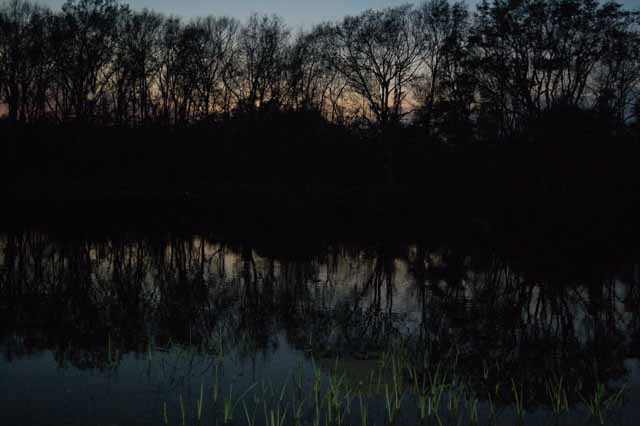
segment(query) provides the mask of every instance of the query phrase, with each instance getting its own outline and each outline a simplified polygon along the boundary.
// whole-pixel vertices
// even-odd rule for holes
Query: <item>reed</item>
[[[202,422],[202,418],[204,399],[204,381],[202,381],[201,384],[199,398],[197,402],[197,423],[200,425]]]
[[[526,403],[534,397],[525,392],[530,384],[513,378],[495,383],[491,381],[492,374],[501,366],[485,363],[476,378],[461,381],[457,354],[433,364],[412,357],[405,347],[399,346],[384,353],[362,380],[353,380],[341,367],[338,357],[329,366],[318,361],[310,354],[306,371],[302,363],[291,369],[281,384],[265,379],[254,382],[239,393],[234,392],[234,383],[224,387],[220,372],[224,358],[216,358],[211,368],[213,372],[212,396],[207,396],[204,379],[201,380],[195,403],[196,413],[190,421],[182,395],[178,397],[181,425],[185,426],[193,420],[193,424],[220,424],[238,426],[341,426],[354,425],[367,426],[373,424],[384,426],[466,424],[474,426],[484,424],[496,425],[498,421],[497,411],[499,406],[511,407],[517,415],[517,424],[526,424]],[[579,394],[591,417],[601,425],[605,424],[609,410],[623,402],[625,387],[612,392],[601,382],[588,397]],[[572,412],[566,379],[560,375],[554,375],[543,384],[549,410],[557,415]],[[162,423],[169,426],[168,406],[165,402],[162,408]],[[212,401],[212,411],[205,410],[205,401]],[[205,412],[213,414],[214,419],[205,419]]]
[[[562,377],[553,377],[552,379],[548,380],[546,386],[547,394],[549,398],[552,409],[555,414],[560,414],[569,411],[569,406],[566,391]]]
[[[608,412],[623,401],[626,384],[616,391],[608,391],[604,383],[597,382],[593,394],[587,397],[583,396],[581,392],[579,394],[584,404],[587,408],[592,418],[598,421],[600,425],[604,425],[606,422],[606,416]]]
[[[180,395],[179,398],[179,400],[181,415],[182,422],[181,423],[182,426],[186,426],[187,422],[186,421],[186,413],[183,401],[182,395]]]
[[[520,423],[523,423],[525,411],[524,410],[524,394],[523,387],[522,383],[516,383],[515,379],[511,379],[512,386],[512,390],[515,403],[515,410],[518,417]]]

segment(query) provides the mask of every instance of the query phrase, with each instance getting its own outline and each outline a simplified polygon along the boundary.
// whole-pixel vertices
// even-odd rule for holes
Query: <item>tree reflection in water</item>
[[[1,345],[5,364],[51,350],[59,366],[70,365],[78,369],[116,370],[123,356],[130,354],[143,359],[151,348],[210,348],[209,352],[232,351],[245,360],[274,356],[283,341],[295,351],[321,358],[340,358],[346,370],[366,369],[393,342],[404,341],[417,372],[455,364],[456,372],[483,399],[499,394],[504,404],[514,404],[511,382],[521,383],[527,409],[549,406],[548,389],[550,377],[562,377],[567,388],[590,392],[600,383],[617,384],[629,379],[625,361],[638,357],[639,315],[638,263],[626,262],[605,265],[556,262],[553,268],[537,265],[535,257],[514,260],[497,252],[457,247],[430,247],[426,244],[366,246],[329,245],[311,255],[290,257],[246,243],[218,241],[200,236],[180,235],[85,239],[69,239],[34,230],[3,235],[0,245],[0,325]],[[582,401],[577,391],[567,394],[571,407]],[[216,359],[209,357],[204,371],[213,371]]]

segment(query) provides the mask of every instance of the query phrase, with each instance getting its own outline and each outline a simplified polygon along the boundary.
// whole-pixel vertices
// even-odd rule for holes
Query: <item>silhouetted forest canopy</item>
[[[429,136],[451,141],[512,138],[556,110],[577,110],[593,113],[618,131],[639,116],[640,48],[639,15],[616,3],[591,0],[482,1],[472,13],[465,4],[438,0],[380,10],[370,10],[294,34],[278,16],[253,16],[242,24],[233,18],[208,16],[187,22],[147,10],[135,11],[113,0],[69,0],[57,12],[22,0],[5,1],[0,12],[0,92],[11,122],[89,123],[116,126],[179,125],[224,121],[241,114],[313,111],[329,123],[382,129],[400,124],[421,126]]]
[[[398,183],[421,186],[428,193],[454,198],[457,189],[466,188],[459,199],[507,184],[516,194],[524,181],[546,188],[556,185],[566,189],[574,180],[590,190],[604,181],[633,184],[640,125],[640,14],[617,3],[588,0],[484,0],[471,10],[464,2],[433,1],[364,12],[295,32],[278,16],[254,15],[242,23],[233,18],[209,16],[186,21],[147,10],[136,11],[113,0],[69,0],[57,11],[21,0],[12,0],[0,6],[0,110],[5,112],[0,128],[7,141],[5,166],[11,193],[27,197],[59,197],[63,194],[202,193],[225,183],[297,184]]]

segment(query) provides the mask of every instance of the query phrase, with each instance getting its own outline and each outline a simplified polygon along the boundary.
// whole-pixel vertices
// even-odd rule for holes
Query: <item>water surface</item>
[[[477,420],[483,424],[600,424],[589,405],[597,398],[604,423],[633,425],[640,414],[639,332],[640,268],[633,256],[613,261],[507,256],[489,248],[431,246],[427,244],[327,244],[308,250],[290,248],[284,255],[264,244],[232,243],[196,235],[67,238],[38,229],[4,234],[0,240],[0,407],[4,425],[111,425],[180,423],[224,424],[224,398],[233,402],[234,415],[228,424],[249,424],[246,413],[256,413],[257,425],[278,408],[288,413],[283,424],[301,424],[312,424],[317,415],[311,398],[317,374],[324,394],[340,379],[341,407],[352,406],[341,424],[361,424],[362,401],[366,401],[369,424],[388,424],[387,398],[394,390],[403,395],[394,424],[421,424],[414,374],[432,384],[438,374],[447,377],[439,412],[421,421],[426,424],[468,424]],[[555,414],[552,389],[555,383],[566,395],[566,404]],[[378,371],[391,371],[391,352],[404,359],[395,379]],[[322,425],[327,421],[324,407]]]

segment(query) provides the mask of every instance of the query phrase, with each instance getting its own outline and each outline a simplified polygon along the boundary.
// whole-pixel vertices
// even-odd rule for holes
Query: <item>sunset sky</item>
[[[132,0],[124,1],[120,1],[129,4],[135,9],[149,8],[161,13],[177,15],[187,18],[196,16],[217,15],[231,16],[243,20],[252,13],[274,13],[284,18],[291,28],[306,27],[328,20],[336,20],[346,15],[355,14],[369,8],[381,8],[409,3],[405,0]],[[65,0],[39,0],[38,3],[49,5],[53,8],[59,8]],[[640,9],[640,0],[621,0],[620,2],[632,8]],[[468,0],[467,3],[471,5],[475,4],[476,0]]]

